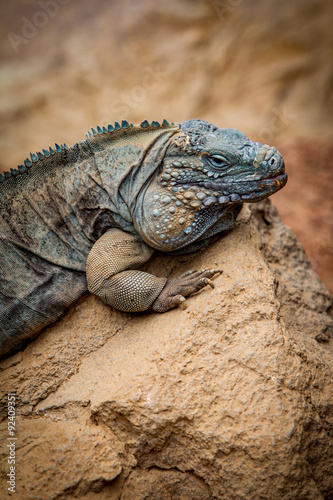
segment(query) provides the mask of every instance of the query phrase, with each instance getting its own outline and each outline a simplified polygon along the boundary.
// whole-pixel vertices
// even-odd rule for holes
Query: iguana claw
[[[168,280],[165,286],[157,298],[152,304],[151,309],[161,313],[177,307],[182,304],[182,308],[184,309],[185,302],[185,298],[197,292],[208,285],[215,289],[213,281],[209,279],[223,272],[222,270],[216,269],[206,269],[202,270],[191,270],[184,273],[178,278]]]

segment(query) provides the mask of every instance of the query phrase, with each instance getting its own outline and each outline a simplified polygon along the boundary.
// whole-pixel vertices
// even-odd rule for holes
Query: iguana
[[[205,245],[216,235],[232,228],[244,202],[256,202],[278,191],[287,181],[283,158],[275,148],[252,141],[238,130],[221,128],[197,119],[179,123],[144,121],[137,127],[125,121],[94,129],[87,134],[87,139],[70,147],[57,145],[32,155],[16,168],[0,176],[0,356],[7,356],[19,350],[47,325],[54,322],[88,290],[98,296],[107,304],[122,311],[133,312],[151,309],[160,313],[179,306],[187,297],[207,285],[213,286],[211,279],[219,270],[190,271],[175,279],[157,277],[136,269],[150,258],[155,250],[171,253],[189,253]]]

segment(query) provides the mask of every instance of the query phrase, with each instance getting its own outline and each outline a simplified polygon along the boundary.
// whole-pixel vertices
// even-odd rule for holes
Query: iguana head
[[[234,129],[223,129],[201,120],[189,120],[180,124],[180,131],[171,137],[160,168],[145,193],[143,217],[148,222],[145,235],[146,239],[153,247],[166,251],[178,249],[215,233],[209,230],[214,226],[217,232],[232,227],[243,202],[257,202],[271,195],[283,187],[287,181],[283,159],[280,153],[273,147],[249,140],[244,134]]]

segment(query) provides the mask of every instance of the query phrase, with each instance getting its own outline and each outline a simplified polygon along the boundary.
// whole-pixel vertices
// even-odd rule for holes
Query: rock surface
[[[291,231],[281,223],[275,208],[267,201],[250,208],[244,207],[237,228],[203,251],[186,257],[157,256],[145,267],[158,275],[177,274],[189,268],[221,267],[225,272],[215,280],[216,289],[207,289],[187,300],[187,308],[174,310],[163,315],[144,313],[132,315],[114,311],[92,296],[86,296],[60,321],[46,330],[22,352],[1,363],[2,413],[2,433],[6,436],[6,392],[17,392],[17,438],[16,499],[68,499],[72,498],[124,500],[163,499],[329,499],[333,497],[333,413],[332,299],[311,268],[303,249]],[[7,454],[6,450],[1,455],[2,489],[6,491]]]

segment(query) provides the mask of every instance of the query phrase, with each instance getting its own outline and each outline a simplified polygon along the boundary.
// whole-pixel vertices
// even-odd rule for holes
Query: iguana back
[[[163,143],[179,128],[167,125],[160,127],[128,127],[124,121],[121,128],[116,122],[116,128],[109,126],[109,130],[104,129],[71,147],[57,146],[31,156],[24,164],[6,174],[0,185],[1,218],[0,227],[0,356],[12,346],[16,350],[45,326],[55,321],[87,290],[86,271],[86,259],[93,245],[107,229],[120,228],[131,233],[135,233],[127,203],[122,199],[121,192],[129,189],[125,178],[137,168],[156,142]],[[141,171],[142,180],[146,175]]]

